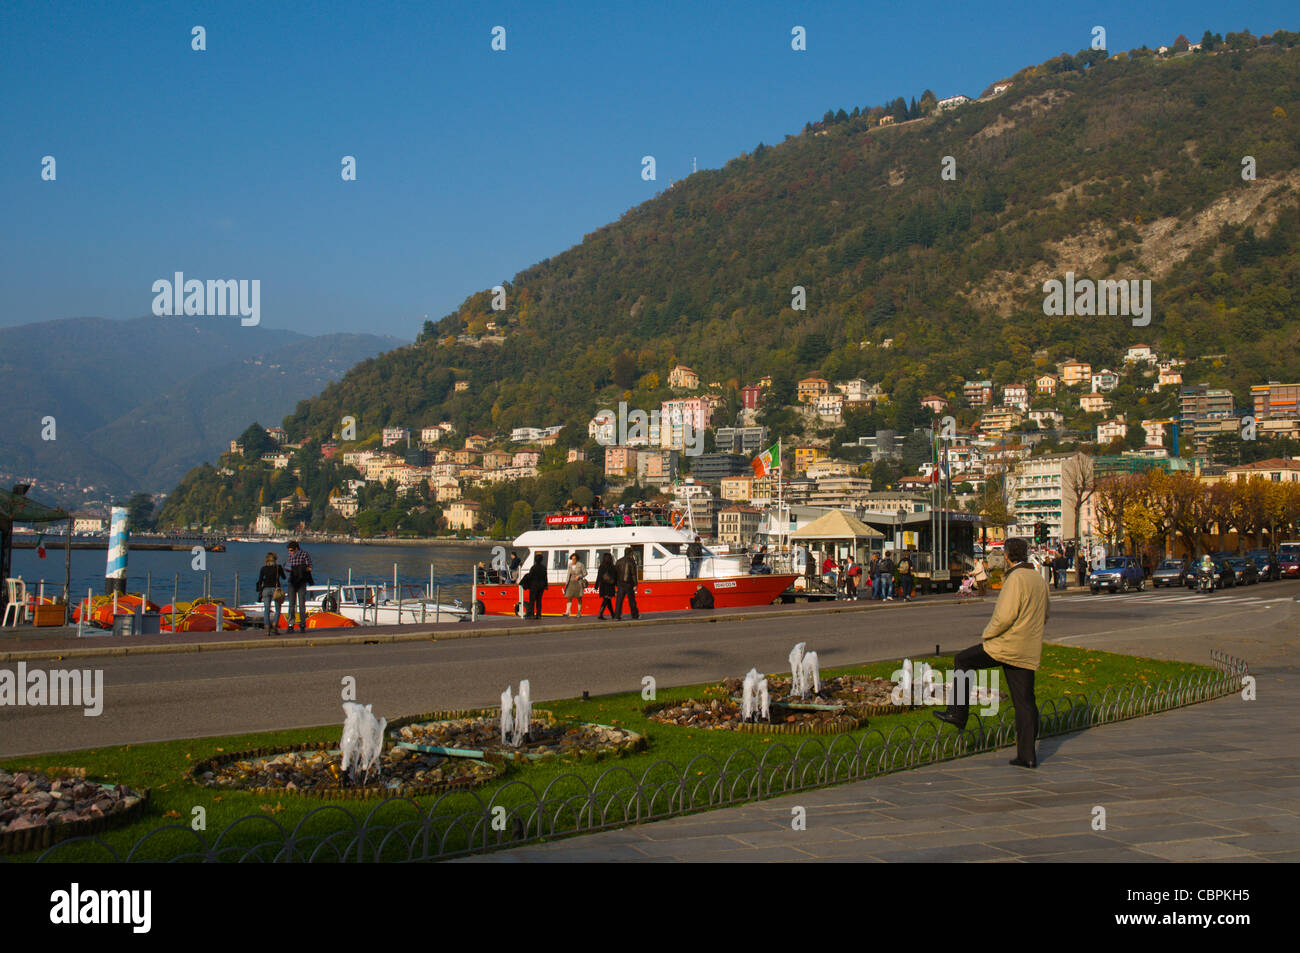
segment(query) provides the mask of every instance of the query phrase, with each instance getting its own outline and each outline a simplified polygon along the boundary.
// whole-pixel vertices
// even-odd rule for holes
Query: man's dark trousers
[[[954,669],[959,672],[971,671],[1001,666],[1010,692],[1015,712],[1016,733],[1018,758],[1025,761],[1037,762],[1035,745],[1039,727],[1039,716],[1034,693],[1034,671],[1009,665],[992,659],[981,644],[965,649],[957,654],[954,661]],[[955,688],[959,697],[954,700],[952,707],[960,720],[968,717],[969,699],[961,696],[965,694],[965,681],[958,679]]]
[[[635,596],[635,586],[630,586],[618,585],[616,588],[616,599],[614,617],[617,620],[622,618],[625,599],[629,602],[632,616],[635,619],[639,617],[639,612]]]

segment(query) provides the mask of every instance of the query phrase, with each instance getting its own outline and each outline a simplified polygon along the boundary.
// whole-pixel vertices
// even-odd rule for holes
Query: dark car
[[[1300,578],[1300,553],[1284,553],[1279,555],[1278,562],[1281,578]]]
[[[1103,566],[1093,571],[1088,578],[1089,587],[1092,594],[1096,594],[1104,589],[1113,592],[1126,592],[1132,589],[1142,592],[1145,588],[1145,576],[1141,565],[1135,557],[1127,556],[1107,557]]]
[[[1241,557],[1233,557],[1227,560],[1228,565],[1232,568],[1234,575],[1234,585],[1258,584],[1260,575],[1258,567],[1252,559],[1243,556]]]
[[[1226,588],[1235,585],[1236,576],[1234,571],[1225,558],[1212,557],[1215,570],[1215,588]],[[1197,582],[1200,560],[1194,560],[1188,564],[1188,569],[1184,577],[1186,588],[1191,589],[1197,588]]]
[[[1152,572],[1151,581],[1153,588],[1159,588],[1163,586],[1172,587],[1177,587],[1183,584],[1183,577],[1187,570],[1187,564],[1185,560],[1177,559],[1166,559]]]
[[[1271,581],[1281,577],[1276,572],[1276,559],[1270,568],[1270,551],[1266,549],[1255,549],[1247,552],[1246,556],[1257,565],[1259,576],[1259,581]]]

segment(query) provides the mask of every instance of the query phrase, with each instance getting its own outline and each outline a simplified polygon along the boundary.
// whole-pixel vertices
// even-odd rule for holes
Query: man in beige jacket
[[[1034,673],[1039,668],[1044,628],[1049,615],[1049,592],[1043,577],[1028,561],[1027,540],[1014,538],[1006,540],[1004,552],[1009,565],[1003,579],[1003,585],[991,619],[982,633],[982,643],[959,652],[954,659],[956,696],[947,710],[934,712],[937,717],[962,731],[968,718],[970,680],[961,677],[961,673],[1002,665],[1015,711],[1018,756],[1009,764],[1029,768],[1037,768],[1036,745],[1039,723],[1034,691]]]

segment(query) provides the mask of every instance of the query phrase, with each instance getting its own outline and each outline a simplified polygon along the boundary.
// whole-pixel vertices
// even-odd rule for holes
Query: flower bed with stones
[[[672,726],[710,730],[729,730],[768,733],[813,734],[835,734],[854,730],[866,724],[866,719],[859,712],[847,709],[809,711],[771,707],[771,721],[743,722],[741,704],[730,698],[716,698],[702,700],[690,699],[681,701],[657,703],[644,709],[649,720]]]
[[[527,739],[518,748],[505,745],[501,740],[499,708],[436,712],[400,719],[397,727],[388,733],[396,745],[418,751],[461,757],[495,756],[512,760],[595,760],[609,756],[620,756],[645,748],[643,736],[629,730],[599,724],[557,721],[551,712],[534,710]]]
[[[771,706],[787,706],[796,710],[805,705],[811,708],[826,706],[843,707],[860,716],[881,716],[906,712],[911,706],[894,704],[890,695],[897,683],[884,678],[872,678],[860,675],[844,675],[822,680],[821,691],[806,698],[791,696],[792,679],[787,676],[767,676]],[[727,694],[739,700],[744,680],[737,678],[728,678],[722,684]]]
[[[218,756],[196,764],[191,770],[191,778],[202,786],[264,794],[297,794],[329,799],[361,799],[379,796],[417,796],[474,787],[497,778],[506,770],[502,760],[457,758],[413,752],[391,746],[382,754],[378,772],[362,777],[359,783],[345,778],[341,770],[342,756],[337,747],[329,742],[257,749]]]
[[[142,793],[122,785],[108,785],[86,780],[84,771],[55,774],[21,771],[12,774],[0,769],[0,854],[24,852],[44,848],[69,837],[92,835],[135,818],[145,809],[149,796],[148,788]]]

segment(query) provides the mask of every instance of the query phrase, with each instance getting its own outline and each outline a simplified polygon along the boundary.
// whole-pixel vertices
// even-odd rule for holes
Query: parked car
[[[1236,578],[1235,572],[1226,559],[1216,556],[1212,556],[1215,569],[1215,588],[1223,588],[1234,586]],[[1189,561],[1187,572],[1184,577],[1186,588],[1195,590],[1197,586],[1197,577],[1200,563],[1200,559]]]
[[[1246,556],[1256,564],[1259,574],[1259,581],[1271,581],[1281,577],[1274,574],[1276,570],[1276,563],[1271,571],[1270,566],[1270,551],[1266,549],[1258,549],[1247,552]]]
[[[1107,557],[1104,564],[1089,575],[1089,587],[1092,594],[1096,594],[1103,589],[1113,592],[1126,592],[1133,588],[1142,592],[1145,588],[1145,576],[1141,565],[1135,557],[1127,556]]]
[[[1283,553],[1279,555],[1278,562],[1281,578],[1300,578],[1300,553]]]
[[[1257,565],[1251,558],[1244,556],[1231,558],[1226,561],[1234,572],[1234,585],[1240,585],[1254,584],[1259,582],[1260,573]]]
[[[1152,572],[1151,581],[1153,588],[1159,588],[1163,586],[1172,587],[1177,587],[1183,584],[1183,577],[1187,569],[1187,561],[1180,559],[1166,559]]]

